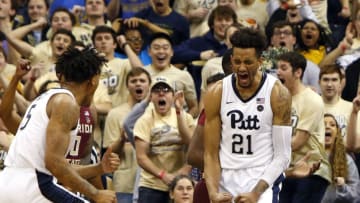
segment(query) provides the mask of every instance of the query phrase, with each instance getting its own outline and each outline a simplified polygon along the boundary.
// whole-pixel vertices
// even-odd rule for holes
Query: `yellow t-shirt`
[[[33,48],[32,54],[29,59],[30,59],[31,63],[32,66],[36,65],[40,63],[44,64],[44,68],[40,69],[40,76],[41,76],[49,72],[54,71],[54,66],[55,68],[54,62],[52,58],[52,51],[50,43],[50,40],[42,42]]]
[[[322,61],[326,54],[326,51],[325,46],[320,46],[319,49],[310,49],[307,51],[300,51],[301,54],[308,60],[309,60],[314,63],[318,65],[321,61]]]
[[[40,88],[48,81],[58,81],[58,79],[55,72],[50,72],[46,73],[40,77],[35,81],[34,86],[36,93],[39,94]],[[60,88],[60,83],[50,83],[47,87],[46,89],[56,88]]]
[[[108,89],[108,94],[110,97],[112,102],[112,106],[115,107],[126,102],[128,98],[128,90],[126,86],[126,77],[129,72],[130,72],[131,68],[131,67],[130,63],[128,59],[123,59],[115,58],[106,63],[102,69],[102,77],[101,81]]]
[[[133,147],[129,142],[125,142],[124,149],[124,153],[125,157],[118,168],[113,174],[113,189],[117,192],[129,193],[133,193],[134,186],[137,168],[139,167],[136,160],[135,151]],[[106,120],[104,134],[103,147],[107,147],[120,138],[121,138],[121,133],[123,129],[122,125],[125,118],[130,111],[132,107],[127,103],[125,103],[113,109],[108,113]]]
[[[77,40],[82,42],[86,45],[93,45],[92,38],[93,30],[94,30],[96,26],[91,25],[86,23],[83,23],[79,26],[77,26],[73,27],[72,32],[76,39]],[[111,22],[109,21],[107,21],[105,25],[109,27],[111,27]]]
[[[292,97],[292,118],[293,131],[294,133],[298,130],[306,131],[311,135],[303,147],[298,150],[292,152],[292,159],[291,164],[295,164],[298,160],[305,156],[308,151],[314,151],[315,155],[311,157],[310,161],[316,161],[321,160],[320,168],[315,172],[315,175],[318,175],[331,182],[331,170],[325,150],[324,146],[325,140],[324,112],[324,105],[322,99],[319,95],[309,88],[306,88],[305,90]]]
[[[348,126],[350,115],[352,111],[352,103],[344,100],[341,97],[338,102],[334,104],[324,104],[325,112],[325,113],[329,113],[335,116],[341,130],[342,135],[344,139],[345,142],[346,140],[347,126]]]
[[[149,144],[149,148],[148,157],[155,165],[169,173],[172,173],[180,169],[186,162],[186,146],[182,143],[178,128],[175,108],[172,108],[170,114],[166,116],[162,116],[156,113],[153,108],[145,112],[137,121],[134,128],[134,136],[144,141]],[[168,185],[164,184],[159,178],[149,173],[145,170],[141,170],[139,186],[142,186],[158,190],[165,191],[169,191]],[[194,120],[190,114],[186,113],[185,116],[186,124],[191,128],[194,124]]]
[[[170,67],[163,70],[157,70],[151,65],[149,65],[144,68],[151,74],[152,80],[158,76],[162,76],[167,77],[170,81],[174,82],[173,87],[177,90],[181,90],[185,93],[184,94],[186,100],[196,100],[196,96],[195,87],[193,79],[190,74],[186,71],[180,70],[171,64]]]
[[[6,78],[9,83],[15,73],[16,69],[15,65],[11,64],[6,64],[2,73],[1,74]],[[22,83],[18,83],[17,87],[17,91],[21,94],[23,94],[23,85]],[[2,88],[1,86],[0,88]]]

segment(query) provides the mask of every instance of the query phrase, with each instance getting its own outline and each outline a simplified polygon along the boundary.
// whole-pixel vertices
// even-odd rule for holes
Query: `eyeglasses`
[[[127,38],[128,43],[129,42],[136,43],[141,43],[144,41],[140,38]]]
[[[276,31],[273,33],[275,36],[279,36],[283,35],[286,36],[293,35],[292,31],[286,30],[284,31]]]
[[[161,93],[159,92],[167,93],[172,91],[172,89],[168,87],[156,87],[152,89],[151,92],[156,93]]]

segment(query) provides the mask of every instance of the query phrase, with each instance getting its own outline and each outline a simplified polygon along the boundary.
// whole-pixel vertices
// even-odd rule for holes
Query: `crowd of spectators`
[[[203,96],[215,77],[220,78],[231,73],[231,36],[243,28],[252,28],[267,36],[267,49],[262,53],[261,71],[277,76],[291,92],[297,82],[317,94],[301,104],[294,90],[293,97],[300,107],[317,111],[321,122],[325,114],[324,126],[316,127],[321,135],[314,136],[304,128],[293,134],[306,140],[315,140],[317,147],[302,148],[302,156],[315,148],[328,158],[322,165],[328,169],[322,168],[310,176],[326,177],[321,180],[329,184],[322,202],[360,202],[360,155],[360,121],[358,114],[360,107],[360,8],[357,1],[340,0],[171,0],[0,0],[0,106],[5,90],[14,87],[16,92],[11,111],[0,107],[0,168],[4,167],[3,163],[17,128],[8,124],[10,113],[22,118],[30,102],[43,92],[51,88],[58,88],[60,77],[55,70],[56,61],[70,46],[81,47],[92,46],[108,60],[102,69],[100,82],[93,97],[91,105],[94,123],[92,144],[101,156],[110,146],[120,154],[121,164],[113,174],[107,174],[102,180],[110,180],[105,187],[115,190],[119,202],[165,202],[171,199],[175,202],[192,202],[194,189],[202,174],[202,164],[191,164],[196,153],[188,153],[189,145],[203,141],[191,139],[204,125]],[[287,52],[297,52],[306,58],[305,66],[297,76],[297,67],[293,67],[292,75],[286,75],[286,70],[280,67],[278,60],[296,64],[291,58],[284,58]],[[22,58],[28,59],[32,69],[21,78],[16,87],[8,85],[16,72],[16,67]],[[293,152],[304,145],[292,144]],[[314,103],[315,96],[319,101]]]

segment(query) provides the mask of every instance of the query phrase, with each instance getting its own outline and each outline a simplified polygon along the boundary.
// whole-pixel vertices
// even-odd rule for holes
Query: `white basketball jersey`
[[[45,167],[45,161],[46,135],[46,131],[49,120],[46,110],[47,104],[49,100],[53,95],[58,94],[69,94],[75,99],[71,92],[67,90],[63,89],[51,89],[41,95],[33,101],[27,110],[21,122],[16,134],[15,138],[12,143],[9,150],[8,156],[6,157],[5,164],[7,167],[28,168],[34,168],[44,173],[51,174]],[[77,127],[70,133],[71,137],[68,149],[67,154],[74,142],[76,137],[78,127]]]
[[[264,73],[259,87],[252,97],[246,100],[241,99],[236,87],[236,79],[234,74],[230,75],[223,79],[223,84],[221,104],[221,112],[222,130],[219,155],[220,158],[221,168],[230,169],[242,169],[262,166],[269,163],[273,157],[272,132],[272,124],[273,114],[270,102],[271,91],[277,78]]]

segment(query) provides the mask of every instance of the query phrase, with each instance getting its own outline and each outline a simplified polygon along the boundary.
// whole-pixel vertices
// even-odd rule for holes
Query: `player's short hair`
[[[94,76],[101,73],[101,67],[108,61],[94,49],[96,48],[86,47],[80,50],[72,46],[70,46],[67,51],[64,52],[58,59],[55,66],[56,72],[60,80],[63,79],[66,81],[71,82],[81,83],[92,78]]]
[[[260,57],[264,49],[265,51],[266,45],[266,38],[264,34],[260,31],[252,28],[242,28],[239,30],[234,32],[230,39],[231,44],[236,48],[255,48],[257,57]]]

